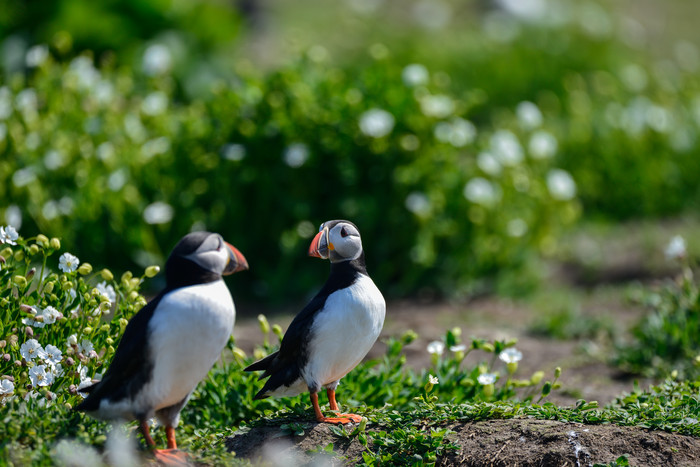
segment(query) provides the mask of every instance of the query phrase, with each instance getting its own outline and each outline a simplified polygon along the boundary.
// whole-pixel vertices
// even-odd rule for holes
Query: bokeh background
[[[690,0],[583,1],[567,0],[348,0],[333,2],[265,0],[78,0],[26,1],[2,0],[0,9],[0,223],[14,225],[25,238],[41,233],[61,238],[65,247],[84,261],[118,271],[161,264],[176,241],[190,230],[219,231],[248,257],[252,270],[230,282],[237,295],[255,303],[271,305],[308,298],[328,272],[305,255],[320,222],[336,218],[349,218],[361,228],[370,273],[388,297],[466,298],[485,293],[523,295],[564,274],[586,283],[657,274],[663,262],[661,248],[675,232],[685,234],[691,254],[698,251],[700,184],[700,52],[696,20],[700,5]]]

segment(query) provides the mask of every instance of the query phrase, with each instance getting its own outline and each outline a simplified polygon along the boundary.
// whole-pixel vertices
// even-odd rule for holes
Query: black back
[[[319,292],[295,317],[284,335],[280,346],[280,350],[247,367],[244,371],[254,371],[265,370],[260,379],[270,377],[263,387],[253,399],[261,399],[268,397],[264,394],[283,385],[289,386],[301,377],[301,370],[307,363],[309,359],[308,347],[311,327],[315,318],[323,309],[327,299],[332,293],[350,286],[356,281],[360,274],[367,275],[364,252],[355,260],[336,263],[331,263],[331,272],[327,281]]]
[[[211,233],[207,232],[195,232],[186,235],[174,248],[165,264],[166,288],[134,315],[126,327],[111,363],[100,382],[83,389],[89,396],[73,409],[81,411],[93,411],[98,409],[102,399],[107,398],[115,402],[127,398],[133,398],[144,385],[152,378],[153,360],[150,354],[148,324],[162,298],[168,293],[179,288],[219,280],[221,276],[206,270],[195,263],[183,257],[193,253]],[[133,414],[138,418],[146,414]]]

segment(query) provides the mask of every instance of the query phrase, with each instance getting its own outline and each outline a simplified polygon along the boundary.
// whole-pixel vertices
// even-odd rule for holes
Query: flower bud
[[[152,278],[157,275],[160,271],[160,267],[155,265],[153,265],[146,268],[145,273],[146,277],[151,278]]]
[[[533,374],[530,380],[532,384],[537,384],[542,380],[544,376],[544,372],[542,371],[538,371],[534,373]]]
[[[131,291],[128,296],[128,300],[134,302],[139,296],[138,292],[134,291]]]
[[[55,284],[56,283],[52,281],[47,283],[46,283],[43,290],[45,294],[50,294],[53,292]]]
[[[509,374],[512,374],[516,372],[518,367],[518,363],[516,362],[511,362],[506,364]]]
[[[460,327],[453,327],[451,331],[454,336],[456,337],[460,337],[462,333],[462,331]]]
[[[13,283],[22,288],[26,286],[27,285],[27,281],[25,277],[20,275],[15,275],[13,278]]]
[[[78,272],[82,275],[86,275],[92,272],[93,268],[92,267],[89,263],[82,263],[78,268]]]
[[[24,331],[25,331],[25,334],[30,337],[33,337],[34,333],[32,328],[29,326],[27,326]]]
[[[26,279],[29,281],[33,278],[36,272],[36,268],[31,268],[29,272],[26,275]]]
[[[550,394],[552,387],[552,383],[548,381],[544,384],[544,385],[541,392],[542,396],[545,397]]]
[[[5,354],[3,355],[3,359],[5,362],[9,362],[11,359],[12,358],[10,354]]]
[[[109,337],[105,340],[106,344],[111,345],[115,342],[114,341],[111,337]]]
[[[495,389],[495,388],[494,384],[488,384],[483,386],[483,392],[485,396],[489,397],[493,396]]]
[[[40,249],[38,245],[34,244],[32,244],[29,248],[29,253],[32,257],[33,256],[39,253]]]
[[[554,374],[555,378],[559,378],[561,374],[561,367],[556,367],[554,371]]]
[[[38,234],[36,238],[36,243],[45,248],[49,247],[49,238],[42,234]]]
[[[239,360],[243,360],[247,357],[246,356],[245,352],[241,349],[237,347],[234,347],[232,351],[235,358]]]
[[[83,333],[87,335],[92,333],[93,331],[92,327],[87,326],[83,329]]]
[[[259,314],[257,318],[262,332],[263,334],[267,334],[270,330],[269,322],[268,321],[264,314]]]
[[[77,394],[77,387],[75,384],[71,384],[68,389],[70,394],[75,395]]]
[[[494,345],[490,343],[486,342],[488,343],[484,343],[481,345],[481,349],[487,352],[494,352],[495,350]]]
[[[283,331],[280,325],[278,324],[274,324],[272,327],[272,329],[273,333],[277,336],[280,341],[282,340],[283,336]]]
[[[108,301],[102,301],[99,305],[99,309],[103,314],[108,312],[109,311],[111,307],[111,303]]]
[[[124,272],[121,278],[121,281],[127,283],[132,279],[133,275],[130,271],[125,271],[127,272]]]
[[[19,262],[20,261],[21,261],[25,258],[24,251],[22,250],[17,250],[14,254],[14,259]]]
[[[4,349],[6,347],[7,343],[5,340],[0,340],[0,349]]]
[[[50,239],[49,246],[53,249],[57,250],[60,249],[61,245],[60,241],[58,238],[54,237]]]
[[[120,318],[118,322],[121,330],[123,333],[124,328],[127,326],[128,322],[129,321],[124,318]]]
[[[71,357],[67,357],[64,361],[65,365],[69,366],[73,366],[75,363],[74,359]]]
[[[67,281],[62,284],[62,289],[65,291],[72,289],[74,286],[74,285],[71,281]]]
[[[417,337],[418,339],[418,335],[415,331],[408,329],[410,330],[405,331],[401,337],[401,342],[405,345],[407,345],[414,341]]]
[[[66,409],[70,411],[73,407],[71,406],[73,405],[67,402],[64,405]]]
[[[111,345],[109,345],[107,349],[107,353],[109,354],[113,354],[115,351],[114,347]]]
[[[0,256],[1,256],[5,259],[9,259],[13,254],[13,250],[9,247],[7,247],[0,251]]]
[[[254,357],[256,361],[265,357],[265,354],[262,349],[256,348],[254,351]]]
[[[115,278],[114,277],[111,271],[107,269],[103,269],[100,273],[102,278],[106,281],[111,281]]]

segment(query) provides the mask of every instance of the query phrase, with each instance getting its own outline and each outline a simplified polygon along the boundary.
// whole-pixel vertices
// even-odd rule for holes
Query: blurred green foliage
[[[388,294],[466,295],[492,289],[512,294],[530,290],[542,275],[537,258],[558,254],[560,233],[582,215],[612,219],[677,214],[699,202],[698,51],[689,43],[661,62],[646,52],[645,31],[613,15],[604,3],[564,1],[528,12],[508,1],[502,9],[470,3],[462,8],[456,2],[416,3],[404,13],[388,3],[337,6],[339,35],[325,44],[289,51],[263,74],[253,61],[230,52],[241,21],[229,4],[202,1],[188,8],[183,2],[105,3],[95,6],[64,0],[32,19],[28,6],[5,14],[5,31],[16,33],[4,42],[5,67],[0,92],[0,211],[9,223],[23,221],[22,232],[44,231],[76,246],[75,251],[122,269],[159,261],[182,234],[194,228],[219,231],[251,257],[251,274],[243,279],[247,293],[279,300],[304,294],[322,279],[324,267],[313,268],[304,261],[306,244],[321,221],[344,216],[360,226],[371,274]],[[64,14],[76,19],[91,8],[104,9],[111,26],[131,21],[140,29],[124,42],[104,28],[104,44],[72,28]],[[7,56],[19,57],[20,66],[9,68]],[[25,47],[32,41],[46,41],[46,46]]]

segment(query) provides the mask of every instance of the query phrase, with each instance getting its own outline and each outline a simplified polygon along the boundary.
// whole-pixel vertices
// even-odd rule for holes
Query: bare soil
[[[622,427],[611,425],[586,425],[545,420],[511,419],[460,423],[448,426],[454,432],[449,438],[459,446],[459,450],[451,453],[438,460],[439,466],[588,466],[598,463],[608,464],[626,453],[632,466],[700,466],[700,439],[686,436],[631,427]],[[361,460],[364,447],[356,440],[339,439],[329,429],[327,424],[304,423],[304,435],[295,436],[275,425],[261,426],[227,439],[227,447],[238,456],[263,465],[352,465]],[[317,453],[333,442],[333,454]]]

